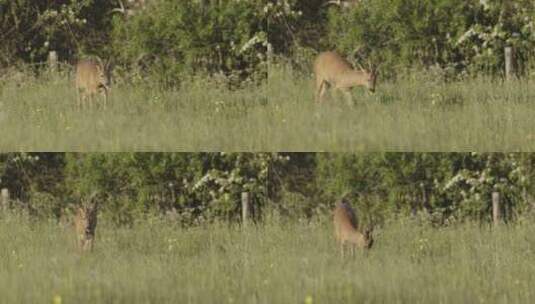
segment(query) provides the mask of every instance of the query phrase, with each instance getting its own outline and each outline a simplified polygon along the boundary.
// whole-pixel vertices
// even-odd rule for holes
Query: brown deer
[[[92,104],[93,97],[99,93],[104,97],[104,106],[106,106],[110,89],[110,65],[109,61],[104,64],[100,58],[94,59],[84,59],[79,61],[76,65],[75,85],[78,93],[78,107],[81,108],[89,99]]]
[[[97,224],[97,219],[98,209],[99,205],[97,200],[95,200],[95,195],[92,195],[88,203],[83,204],[77,208],[75,213],[74,224],[77,237],[79,248],[82,252],[84,252],[92,250],[95,237],[96,228]]]
[[[314,71],[316,82],[316,102],[321,102],[328,87],[332,87],[344,93],[347,99],[348,104],[352,106],[351,88],[358,86],[366,86],[371,93],[375,92],[376,78],[376,69],[372,69],[370,64],[369,71],[361,68],[359,70],[355,70],[348,61],[343,58],[337,53],[333,51],[319,53],[314,63]]]
[[[333,213],[334,228],[335,232],[335,237],[340,246],[341,256],[344,257],[345,248],[347,244],[350,246],[350,252],[353,257],[356,248],[363,249],[370,249],[374,242],[371,228],[367,228],[362,234],[357,227],[357,220],[354,212],[349,204],[343,199],[337,203]]]

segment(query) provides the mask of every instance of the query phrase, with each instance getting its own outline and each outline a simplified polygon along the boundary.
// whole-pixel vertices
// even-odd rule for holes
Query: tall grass
[[[264,86],[234,91],[230,91],[207,84],[201,80],[191,83],[179,90],[163,90],[149,86],[114,86],[110,95],[109,105],[106,109],[96,106],[80,110],[76,106],[77,94],[72,84],[67,78],[54,81],[38,81],[27,84],[20,88],[13,84],[0,87],[0,127],[3,131],[0,140],[0,151],[41,151],[46,150],[65,151],[218,151],[230,149],[245,150],[263,146],[262,139],[258,137],[258,128],[246,127],[254,123],[249,112],[257,108],[259,104],[266,103]]]
[[[341,94],[329,91],[323,104],[319,106],[313,104],[314,96],[314,83],[311,77],[302,77],[287,69],[272,69],[269,75],[268,94],[270,98],[270,105],[275,110],[272,127],[268,129],[272,150],[354,151],[526,151],[535,149],[535,121],[531,118],[535,113],[535,82],[526,80],[520,80],[507,83],[487,78],[474,79],[461,82],[443,83],[431,75],[419,73],[395,82],[383,82],[378,78],[377,94],[367,94],[363,88],[353,90],[354,106],[349,107]]]
[[[357,105],[347,106],[342,97],[335,94],[322,105],[315,105],[313,82],[310,77],[302,77],[282,68],[270,69],[268,80],[262,85],[231,91],[216,86],[206,79],[194,81],[175,90],[163,90],[150,86],[117,86],[113,88],[108,109],[96,108],[79,111],[76,107],[76,93],[69,79],[50,81],[34,81],[20,87],[11,82],[0,86],[0,151],[24,150],[97,151],[362,151],[530,151],[535,149],[535,86],[534,80],[520,80],[507,83],[485,78],[443,84],[429,76],[407,78],[394,83],[379,81],[376,95],[368,95],[361,89],[352,90]]]
[[[491,229],[469,223],[438,229],[406,220],[398,220],[388,223],[377,233],[375,246],[368,255],[358,254],[353,258],[341,259],[335,246],[330,225],[319,223],[282,223],[276,220],[242,231],[239,227],[217,224],[196,228],[182,229],[158,220],[147,221],[130,228],[114,228],[102,220],[98,229],[94,252],[81,256],[76,253],[72,234],[52,222],[30,222],[20,217],[8,216],[0,219],[0,303],[44,303],[61,298],[62,303],[343,303],[529,303],[535,301],[535,224],[527,222]]]

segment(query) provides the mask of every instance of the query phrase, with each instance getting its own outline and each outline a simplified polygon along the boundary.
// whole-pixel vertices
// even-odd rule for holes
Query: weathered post
[[[500,203],[499,192],[493,192],[492,195],[492,208],[493,222],[494,226],[497,226],[499,224],[500,218]]]
[[[9,203],[10,198],[9,191],[7,188],[2,188],[0,192],[0,208],[3,212],[5,210],[9,207],[10,201]]]
[[[430,213],[431,209],[428,198],[428,194],[426,190],[425,184],[422,182],[420,185],[422,193],[422,204],[423,208],[428,212],[426,213]]]
[[[55,73],[57,71],[58,63],[58,56],[56,51],[50,51],[48,57],[48,62],[49,70],[53,73]]]
[[[505,64],[505,76],[506,80],[512,80],[515,74],[514,65],[514,54],[512,46],[508,46],[504,48]]]
[[[242,223],[243,227],[247,227],[249,219],[250,203],[250,196],[249,192],[242,192],[241,196],[242,210]]]
[[[273,48],[271,43],[267,43],[267,58],[268,70],[271,66],[273,61]]]

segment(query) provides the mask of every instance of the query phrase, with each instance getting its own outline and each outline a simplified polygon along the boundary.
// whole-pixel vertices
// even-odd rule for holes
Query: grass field
[[[269,220],[266,224],[243,231],[237,227],[215,224],[185,230],[157,220],[146,221],[131,228],[116,228],[109,226],[105,220],[99,224],[94,252],[80,257],[76,252],[72,234],[52,222],[31,223],[17,216],[0,217],[0,303],[51,303],[54,299],[63,303],[426,303],[532,303],[535,298],[535,224],[526,222],[493,230],[473,223],[438,229],[409,220],[388,221],[376,234],[375,247],[367,255],[359,254],[353,258],[341,259],[335,247],[329,223],[292,224]]]
[[[33,82],[20,89],[13,85],[0,88],[0,127],[3,131],[0,143],[0,150],[5,151],[156,151],[199,151],[250,150],[267,145],[264,139],[258,136],[260,131],[250,112],[259,109],[261,103],[266,103],[264,87],[232,91],[211,87],[198,82],[185,89],[174,91],[164,91],[149,87],[137,87],[117,86],[111,91],[108,109],[96,108],[79,110],[76,106],[76,92],[69,81],[65,79],[60,79],[53,82]]]
[[[320,107],[314,103],[313,82],[311,78],[300,77],[285,69],[272,69],[266,83],[260,86],[231,91],[198,81],[174,91],[164,91],[151,87],[114,86],[108,109],[76,110],[76,94],[69,80],[38,81],[19,88],[13,84],[0,86],[0,127],[3,131],[0,140],[0,151],[222,151],[477,151],[535,151],[535,81],[520,80],[505,84],[499,80],[477,79],[445,84],[431,79],[408,79],[393,83],[379,83],[376,95],[366,95],[362,89],[354,89],[353,94],[357,104],[349,108],[337,94]]]
[[[463,82],[443,83],[435,80],[429,75],[402,80],[396,83],[382,83],[379,77],[376,95],[366,94],[364,89],[353,89],[353,98],[356,104],[350,108],[341,94],[333,93],[322,106],[313,106],[314,94],[314,82],[309,78],[301,78],[283,70],[271,70],[269,87],[270,105],[279,109],[279,120],[284,120],[285,124],[274,124],[270,131],[270,141],[273,149],[328,151],[508,151],[532,151],[535,147],[535,121],[531,118],[535,113],[535,83],[524,80],[505,84],[500,80],[476,79]]]

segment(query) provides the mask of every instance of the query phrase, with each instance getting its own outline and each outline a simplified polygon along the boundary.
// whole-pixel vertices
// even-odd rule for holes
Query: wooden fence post
[[[515,73],[514,60],[514,54],[512,46],[508,46],[504,48],[505,64],[505,76],[506,80],[510,80],[514,77]]]
[[[3,210],[7,210],[7,208],[9,207],[10,201],[9,203],[10,199],[9,190],[6,188],[2,188],[0,192],[0,209]]]
[[[272,63],[273,59],[273,49],[272,44],[268,42],[267,45],[267,57],[268,69],[271,68]]]
[[[54,73],[57,71],[58,63],[58,56],[56,51],[50,51],[48,57],[48,64],[50,71]]]
[[[249,219],[250,205],[250,196],[249,192],[242,192],[241,196],[242,210],[242,223],[243,227],[247,227]]]
[[[497,226],[499,223],[501,217],[500,214],[500,203],[499,192],[493,192],[492,195],[492,206],[493,218],[493,222],[494,226]]]

